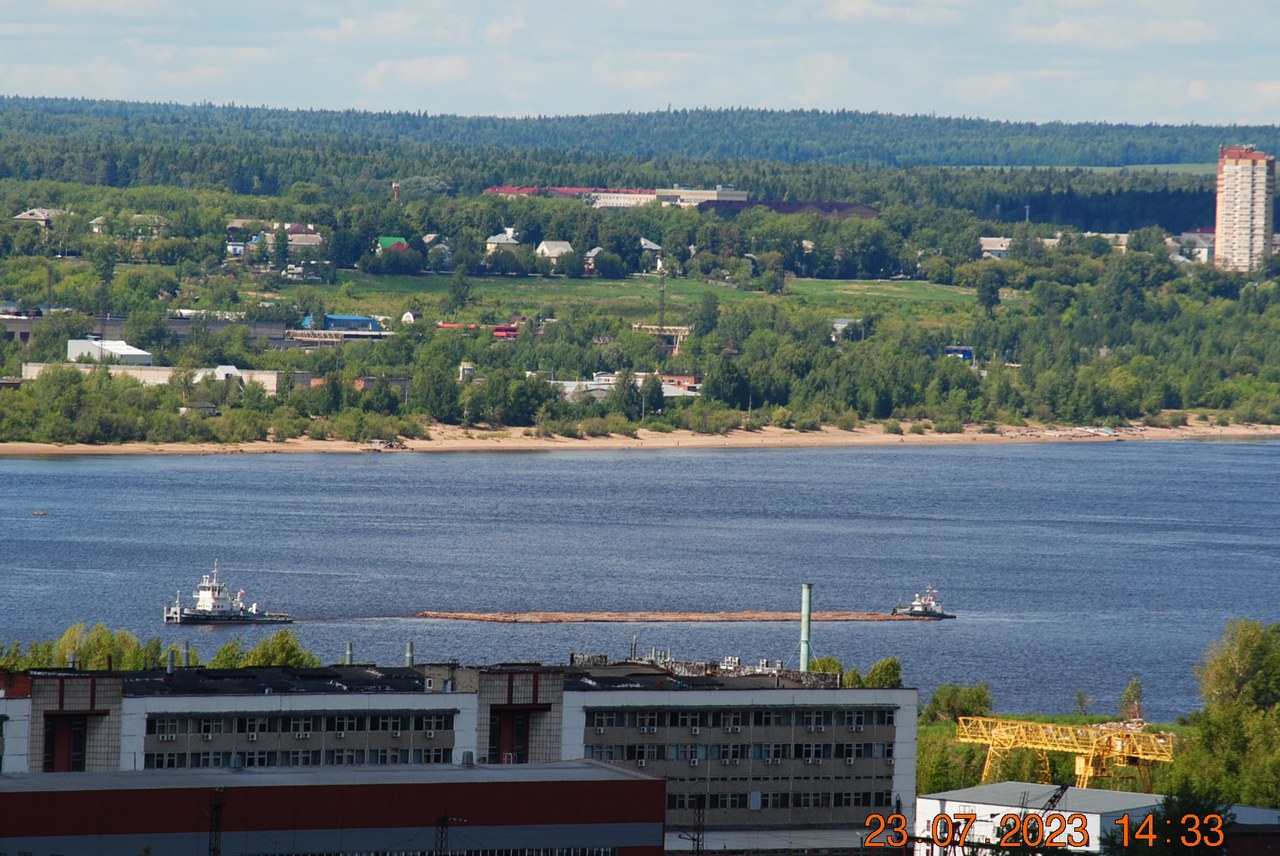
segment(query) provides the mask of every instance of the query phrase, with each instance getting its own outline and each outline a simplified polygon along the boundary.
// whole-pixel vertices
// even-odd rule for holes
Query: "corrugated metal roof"
[[[944,792],[920,795],[918,799],[926,799],[995,805],[1018,809],[1024,807],[1031,811],[1041,807],[1048,801],[1056,789],[1055,785],[1019,782],[1001,782]],[[1071,787],[1065,792],[1055,811],[1105,814],[1151,808],[1159,805],[1164,799],[1163,795],[1157,795]]]

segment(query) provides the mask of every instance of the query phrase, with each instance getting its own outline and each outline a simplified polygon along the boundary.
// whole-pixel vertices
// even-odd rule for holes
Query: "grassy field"
[[[701,280],[667,278],[666,285],[666,308],[668,323],[678,323],[708,293],[714,293],[723,307],[746,301],[774,300],[821,309],[837,316],[861,313],[873,306],[890,304],[897,308],[912,306],[923,316],[971,308],[976,299],[972,289],[914,281],[849,281],[798,279],[789,283],[785,294],[778,296],[742,290]],[[658,318],[661,279],[649,276],[640,276],[619,280],[548,278],[471,278],[472,300],[476,305],[504,307],[527,315],[588,304],[633,320]],[[403,276],[369,276],[352,271],[342,271],[337,286],[318,287],[332,311],[399,316],[411,298],[418,298],[428,313],[447,295],[450,277],[443,275]],[[290,298],[296,288],[284,291]]]

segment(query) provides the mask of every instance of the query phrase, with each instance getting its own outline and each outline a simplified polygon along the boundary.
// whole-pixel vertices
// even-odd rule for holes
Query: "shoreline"
[[[1118,429],[1022,427],[1002,426],[994,433],[985,433],[973,426],[958,434],[911,434],[905,422],[903,435],[885,434],[878,424],[847,430],[831,427],[805,432],[769,426],[756,431],[736,430],[725,435],[696,434],[686,430],[656,432],[640,429],[635,437],[613,435],[606,437],[575,439],[558,436],[547,438],[525,435],[523,429],[496,430],[443,425],[432,426],[430,439],[402,440],[403,448],[386,448],[381,443],[295,438],[282,442],[260,441],[237,444],[183,444],[129,443],[114,445],[68,444],[64,445],[21,442],[0,443],[0,457],[97,456],[130,455],[199,455],[321,453],[385,453],[505,451],[522,452],[705,449],[773,449],[829,447],[998,445],[1036,443],[1087,443],[1133,441],[1239,441],[1280,439],[1280,425],[1185,426],[1176,428],[1132,427]]]

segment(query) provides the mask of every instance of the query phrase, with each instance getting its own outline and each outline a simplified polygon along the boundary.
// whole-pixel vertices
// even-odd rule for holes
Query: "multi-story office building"
[[[770,665],[742,669],[735,662],[609,661],[603,656],[575,656],[567,667],[518,664],[471,668],[446,663],[396,666],[340,665],[317,669],[263,668],[215,670],[196,667],[147,672],[102,673],[69,671],[0,674],[0,772],[118,771],[205,768],[299,768],[505,765],[593,760],[666,781],[667,849],[688,849],[690,829],[702,834],[704,847],[745,850],[755,847],[750,835],[802,830],[826,850],[854,847],[870,814],[915,813],[916,689],[845,689],[834,675],[794,672]]]
[[[1218,161],[1216,223],[1214,262],[1219,269],[1244,272],[1261,269],[1271,252],[1274,227],[1274,210],[1276,187],[1276,157],[1255,150],[1252,146],[1221,147]]]

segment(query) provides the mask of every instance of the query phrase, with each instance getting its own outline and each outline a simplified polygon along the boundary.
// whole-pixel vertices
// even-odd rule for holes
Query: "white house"
[[[554,267],[561,256],[574,251],[569,241],[549,241],[543,240],[535,250],[535,255],[549,259]]]

